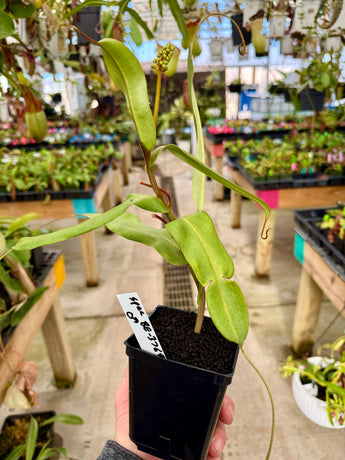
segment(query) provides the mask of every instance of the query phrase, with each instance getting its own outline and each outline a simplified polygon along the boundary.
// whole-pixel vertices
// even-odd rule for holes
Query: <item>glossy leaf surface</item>
[[[182,252],[188,263],[192,268],[200,284],[206,288],[206,299],[209,312],[216,327],[225,338],[236,343],[243,344],[248,332],[248,314],[246,304],[240,288],[235,282],[230,280],[234,273],[233,262],[219,239],[211,218],[204,210],[168,223],[166,227],[181,248]]]
[[[166,229],[159,229],[153,228],[141,222],[141,220],[136,215],[127,213],[121,216],[115,220],[107,224],[106,227],[113,232],[127,239],[145,244],[145,245],[153,247],[162,257],[170,263],[176,265],[183,265],[187,263],[180,250],[179,246]]]
[[[31,237],[24,237],[12,248],[15,250],[30,250],[40,246],[58,243],[74,237],[79,236],[93,230],[97,229],[123,214],[132,203],[141,208],[152,212],[165,213],[169,211],[158,198],[150,195],[130,194],[123,203],[101,214],[92,215],[89,219],[77,225],[62,229],[56,231],[48,234]]]
[[[154,147],[156,139],[156,129],[149,103],[147,91],[147,85],[145,75],[139,61],[131,51],[121,42],[110,38],[106,38],[98,42],[102,49],[104,61],[110,76],[114,82],[124,94],[127,102],[127,106],[134,121],[140,142],[150,152]]]

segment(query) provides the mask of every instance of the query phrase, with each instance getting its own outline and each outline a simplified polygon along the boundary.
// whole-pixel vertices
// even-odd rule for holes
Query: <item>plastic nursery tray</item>
[[[345,267],[345,242],[339,249],[333,244],[328,241],[326,236],[317,224],[318,223],[322,222],[325,211],[333,209],[342,209],[336,206],[334,207],[329,207],[318,209],[294,210],[294,219],[296,223],[311,241],[314,242],[324,255],[329,256],[335,264]]]
[[[292,131],[284,128],[280,130],[260,131],[248,133],[243,132],[225,133],[221,133],[217,134],[211,133],[207,130],[206,133],[206,137],[216,144],[220,144],[225,140],[235,140],[239,138],[244,140],[255,139],[260,139],[265,137],[276,138],[281,138],[290,133]]]
[[[265,176],[261,177],[253,178],[241,164],[237,161],[237,168],[243,175],[253,186],[256,190],[261,190],[284,189],[293,187],[293,182],[292,177],[282,178],[267,179]]]
[[[267,176],[257,177],[255,178],[249,174],[247,170],[240,164],[239,160],[233,159],[227,159],[228,162],[231,167],[240,171],[247,180],[252,184],[255,189],[260,190],[283,189],[289,188],[320,187],[330,185],[345,185],[345,176],[320,176],[317,174],[305,174],[293,175],[290,177],[267,178]]]
[[[17,191],[16,196],[16,200],[12,200],[11,193],[5,192],[0,193],[0,202],[10,202],[14,201],[18,202],[29,201],[35,201],[44,200],[49,194],[51,199],[63,199],[86,198],[92,198],[95,192],[96,187],[98,186],[101,181],[103,176],[109,168],[109,165],[104,165],[100,167],[97,178],[96,183],[87,190],[81,189],[68,189],[56,191],[52,190],[38,191],[40,192],[30,191]]]

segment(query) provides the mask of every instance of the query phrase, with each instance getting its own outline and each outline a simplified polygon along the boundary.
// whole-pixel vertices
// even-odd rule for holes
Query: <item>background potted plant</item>
[[[341,336],[330,344],[326,344],[319,348],[316,355],[308,358],[294,359],[290,355],[280,367],[280,371],[283,377],[293,376],[292,388],[295,399],[298,406],[305,415],[314,422],[322,426],[330,428],[345,428],[345,336]],[[330,350],[329,356],[325,356],[325,350]]]
[[[5,460],[15,460],[21,458],[25,455],[25,460],[41,460],[53,457],[55,458],[61,454],[67,457],[67,452],[65,448],[58,446],[54,446],[54,423],[58,422],[66,424],[78,425],[83,424],[83,420],[79,416],[70,414],[56,414],[52,411],[46,411],[44,412],[38,412],[12,415],[7,417],[4,421],[0,435],[0,456]]]
[[[324,54],[320,53],[312,58],[307,67],[295,71],[299,76],[299,86],[297,91],[300,96],[302,110],[313,110],[318,112],[323,109],[325,102],[328,102],[333,94],[336,94],[336,90],[342,72],[339,61],[340,56],[339,53],[330,53],[330,60],[326,60]]]
[[[120,204],[103,214],[85,216],[89,219],[75,226],[58,230],[48,235],[22,239],[14,246],[14,250],[30,249],[45,244],[56,243],[106,225],[108,229],[128,239],[154,247],[168,262],[177,265],[187,265],[196,284],[198,293],[198,314],[187,312],[188,317],[179,318],[177,323],[165,317],[161,333],[156,335],[161,343],[166,343],[164,337],[180,335],[182,325],[188,324],[192,315],[192,336],[199,344],[192,347],[198,359],[204,355],[209,338],[215,333],[221,343],[211,361],[218,361],[220,351],[230,347],[232,352],[225,355],[231,359],[218,369],[197,369],[201,366],[193,360],[187,364],[171,357],[167,351],[167,359],[155,356],[140,349],[134,336],[127,341],[127,352],[130,357],[130,380],[132,399],[130,414],[131,437],[144,451],[166,458],[186,458],[187,453],[193,458],[205,458],[226,387],[230,383],[236,362],[238,347],[242,348],[248,329],[248,313],[243,295],[237,283],[231,280],[233,273],[233,262],[218,238],[212,218],[203,210],[205,175],[238,193],[252,200],[265,210],[267,223],[270,211],[265,202],[205,166],[204,155],[203,134],[193,82],[192,43],[189,50],[188,68],[189,95],[195,124],[197,143],[197,152],[195,157],[173,144],[164,145],[156,148],[156,128],[159,110],[159,97],[162,74],[174,66],[174,46],[170,44],[161,49],[152,64],[157,76],[157,90],[153,114],[150,107],[145,75],[135,55],[121,42],[111,39],[103,39],[99,43],[109,75],[115,83],[124,93],[136,128],[149,182],[153,195],[144,195],[132,193]],[[155,161],[164,148],[194,168],[193,197],[198,211],[190,215],[176,218],[170,195],[160,187],[154,174]],[[167,409],[159,405],[164,415],[153,414],[161,421],[159,433],[152,433],[153,420],[148,423],[147,404],[152,415],[154,401],[158,396],[164,400],[171,400],[171,393],[175,394],[172,411],[167,418]],[[163,224],[164,228],[154,228],[142,223],[136,215],[126,212],[131,205],[152,212]],[[155,329],[159,330],[159,318],[177,310],[168,308],[156,310],[151,316]],[[140,383],[143,377],[139,373],[142,366],[144,375],[151,379],[151,386],[144,385],[150,392],[145,395]],[[205,414],[202,423],[200,412],[194,421],[190,404],[194,407],[200,407]],[[137,426],[144,413],[146,428],[138,434]],[[191,403],[191,392],[186,397],[183,390],[194,387],[193,396],[198,399]],[[178,381],[167,378],[167,367],[171,367]],[[181,422],[185,418],[189,427],[185,432],[181,431]],[[204,318],[206,303],[211,318]],[[182,402],[189,404],[189,410],[185,411]],[[161,375],[165,379],[162,383],[158,380]],[[273,426],[269,450],[272,446]],[[199,425],[200,433],[195,432]],[[208,349],[215,349],[212,344]],[[184,355],[190,355],[183,350]]]

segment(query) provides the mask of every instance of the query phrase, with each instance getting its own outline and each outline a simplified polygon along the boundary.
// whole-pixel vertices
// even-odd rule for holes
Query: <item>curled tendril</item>
[[[271,229],[270,227],[266,229],[266,225],[267,221],[266,221],[261,231],[261,239],[265,240],[269,238],[268,237],[269,232]]]
[[[239,54],[242,56],[244,56],[246,53],[246,48],[243,42],[241,42],[241,43],[238,47]]]

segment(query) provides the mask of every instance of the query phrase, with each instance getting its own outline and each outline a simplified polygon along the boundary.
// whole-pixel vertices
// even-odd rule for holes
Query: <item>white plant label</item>
[[[141,349],[147,352],[161,357],[166,358],[165,354],[154,331],[153,327],[143,306],[136,291],[131,293],[119,294],[117,297],[135,335]]]

